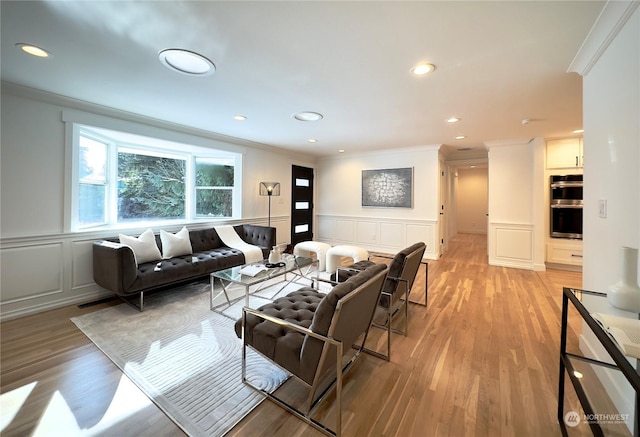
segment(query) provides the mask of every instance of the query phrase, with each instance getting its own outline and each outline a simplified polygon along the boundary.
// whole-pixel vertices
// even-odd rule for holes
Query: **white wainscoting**
[[[325,215],[317,215],[316,240],[335,245],[355,245],[373,251],[393,254],[416,242],[423,241],[427,247],[423,258],[430,259],[438,259],[437,246],[437,222],[433,220],[410,220],[363,217],[352,217]]]
[[[20,237],[1,239],[0,244],[0,320],[7,320],[68,305],[88,302],[113,295],[93,282],[93,242],[118,235],[118,231],[91,232],[30,237]],[[288,233],[289,220],[285,218],[275,222],[272,216],[272,225],[277,225],[278,241],[288,241]],[[266,219],[254,219],[220,223],[233,225],[245,223],[266,225]],[[215,224],[188,224],[189,229],[194,229],[210,227]],[[147,228],[122,232],[136,236]],[[183,226],[165,227],[167,231],[176,232]],[[157,233],[160,228],[154,229]]]
[[[534,258],[533,245],[534,227],[530,224],[498,223],[490,223],[488,243],[489,247],[489,264],[491,265],[534,270]]]
[[[6,320],[75,303],[85,302],[112,294],[107,292],[93,282],[92,255],[92,242],[105,237],[87,239],[86,235],[70,234],[30,238],[13,238],[3,240],[0,255],[1,286],[0,319]]]

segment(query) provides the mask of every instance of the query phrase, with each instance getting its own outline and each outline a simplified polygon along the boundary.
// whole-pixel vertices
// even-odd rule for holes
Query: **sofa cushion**
[[[132,249],[137,265],[158,260],[162,258],[160,251],[158,248],[153,230],[149,228],[138,237],[133,237],[122,234],[119,234],[119,239],[120,243],[129,247]]]
[[[300,355],[305,335],[292,329],[288,329],[248,314],[246,335],[248,344],[286,369],[297,373],[300,360]],[[309,287],[304,288],[277,299],[273,302],[262,306],[257,310],[267,315],[272,316],[309,329],[313,319],[315,311],[325,295]],[[236,322],[235,327],[236,334],[240,338],[242,334],[242,318]]]
[[[192,248],[194,253],[201,252],[225,246],[224,245],[213,227],[210,228],[193,230],[190,230],[189,235],[190,240]]]
[[[175,234],[170,233],[163,230],[160,231],[160,236],[162,244],[162,251],[163,259],[168,259],[179,256],[192,254],[193,253],[189,235],[189,230],[185,227]]]

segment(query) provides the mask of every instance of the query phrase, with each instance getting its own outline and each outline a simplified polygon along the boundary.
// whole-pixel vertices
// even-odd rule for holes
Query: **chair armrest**
[[[346,280],[352,276],[353,276],[363,271],[364,270],[354,268],[349,266],[347,267],[339,267],[335,270],[337,271],[331,275],[331,281],[332,281],[336,284],[337,284],[345,281],[340,281],[340,273],[343,272],[345,273],[345,277],[344,280]]]
[[[326,279],[318,277],[319,278],[313,278],[312,276],[311,281],[313,282],[317,280],[319,282],[323,282],[328,283],[334,286],[339,284],[339,283],[330,279]]]

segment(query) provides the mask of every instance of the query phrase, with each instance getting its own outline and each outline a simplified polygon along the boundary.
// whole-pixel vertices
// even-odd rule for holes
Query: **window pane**
[[[131,153],[118,152],[118,221],[132,221],[142,219],[177,219],[185,217],[185,184],[186,160]]]
[[[106,222],[105,211],[105,201],[106,185],[80,184],[79,186],[79,199],[78,203],[79,207],[78,224],[82,228],[104,224]]]
[[[107,144],[85,137],[79,136],[79,180],[83,182],[106,183]]]
[[[295,205],[295,209],[298,210],[305,210],[309,209],[309,202],[296,202]]]
[[[222,165],[219,160],[200,158],[196,158],[196,186],[215,187],[234,187],[234,167],[231,165]]]
[[[296,225],[294,229],[295,233],[298,233],[307,232],[309,228],[308,224],[305,224],[301,225]]]
[[[308,179],[304,179],[296,178],[295,185],[301,187],[309,187],[309,181]]]
[[[196,215],[199,217],[205,216],[220,217],[232,217],[232,189],[210,189],[202,188],[196,190]]]

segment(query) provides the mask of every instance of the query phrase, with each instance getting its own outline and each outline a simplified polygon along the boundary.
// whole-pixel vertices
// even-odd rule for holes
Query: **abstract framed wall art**
[[[384,169],[374,170],[362,170],[362,207],[383,207],[412,208],[413,192],[413,167],[409,168]]]

